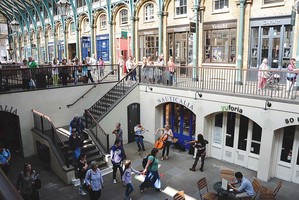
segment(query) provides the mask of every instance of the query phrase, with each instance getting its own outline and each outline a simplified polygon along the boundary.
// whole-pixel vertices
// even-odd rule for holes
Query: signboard
[[[189,27],[190,25],[190,31],[191,33],[195,33],[196,31],[196,23],[194,22],[190,22]]]

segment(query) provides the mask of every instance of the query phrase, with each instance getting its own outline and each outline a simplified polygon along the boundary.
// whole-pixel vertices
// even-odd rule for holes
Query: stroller
[[[273,72],[269,72],[267,75],[266,86],[264,87],[275,90],[279,90],[279,86],[280,76],[279,74],[274,74]]]

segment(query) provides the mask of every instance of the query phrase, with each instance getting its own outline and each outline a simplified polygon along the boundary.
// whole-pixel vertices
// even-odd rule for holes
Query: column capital
[[[252,4],[252,1],[254,0],[235,0],[236,5],[245,4]]]

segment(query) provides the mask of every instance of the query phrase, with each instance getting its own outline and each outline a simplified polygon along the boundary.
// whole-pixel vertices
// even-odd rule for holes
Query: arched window
[[[100,25],[99,23],[100,27],[100,30],[106,29],[107,27],[107,18],[106,14],[102,14],[100,17],[100,23],[99,21]]]
[[[124,9],[120,11],[120,25],[128,24],[128,10],[126,9]]]
[[[82,22],[83,28],[82,26],[83,32],[89,32],[90,31],[90,27],[89,20],[87,17],[83,19],[83,24]]]
[[[76,23],[72,22],[70,24],[70,33],[73,34],[75,33],[75,24]]]
[[[154,4],[152,3],[147,4],[144,8],[144,16],[145,14],[144,18],[144,21],[153,21],[154,19]]]

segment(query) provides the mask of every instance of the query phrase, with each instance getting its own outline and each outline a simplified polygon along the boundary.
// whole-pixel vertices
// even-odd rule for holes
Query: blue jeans
[[[136,136],[135,134],[135,141],[138,147],[138,151],[139,149],[140,151],[142,146],[142,150],[145,150],[143,141],[143,137],[141,136]]]
[[[134,187],[133,187],[132,183],[127,183],[126,187],[126,191],[125,194],[126,198],[129,198],[129,195],[134,191]]]

